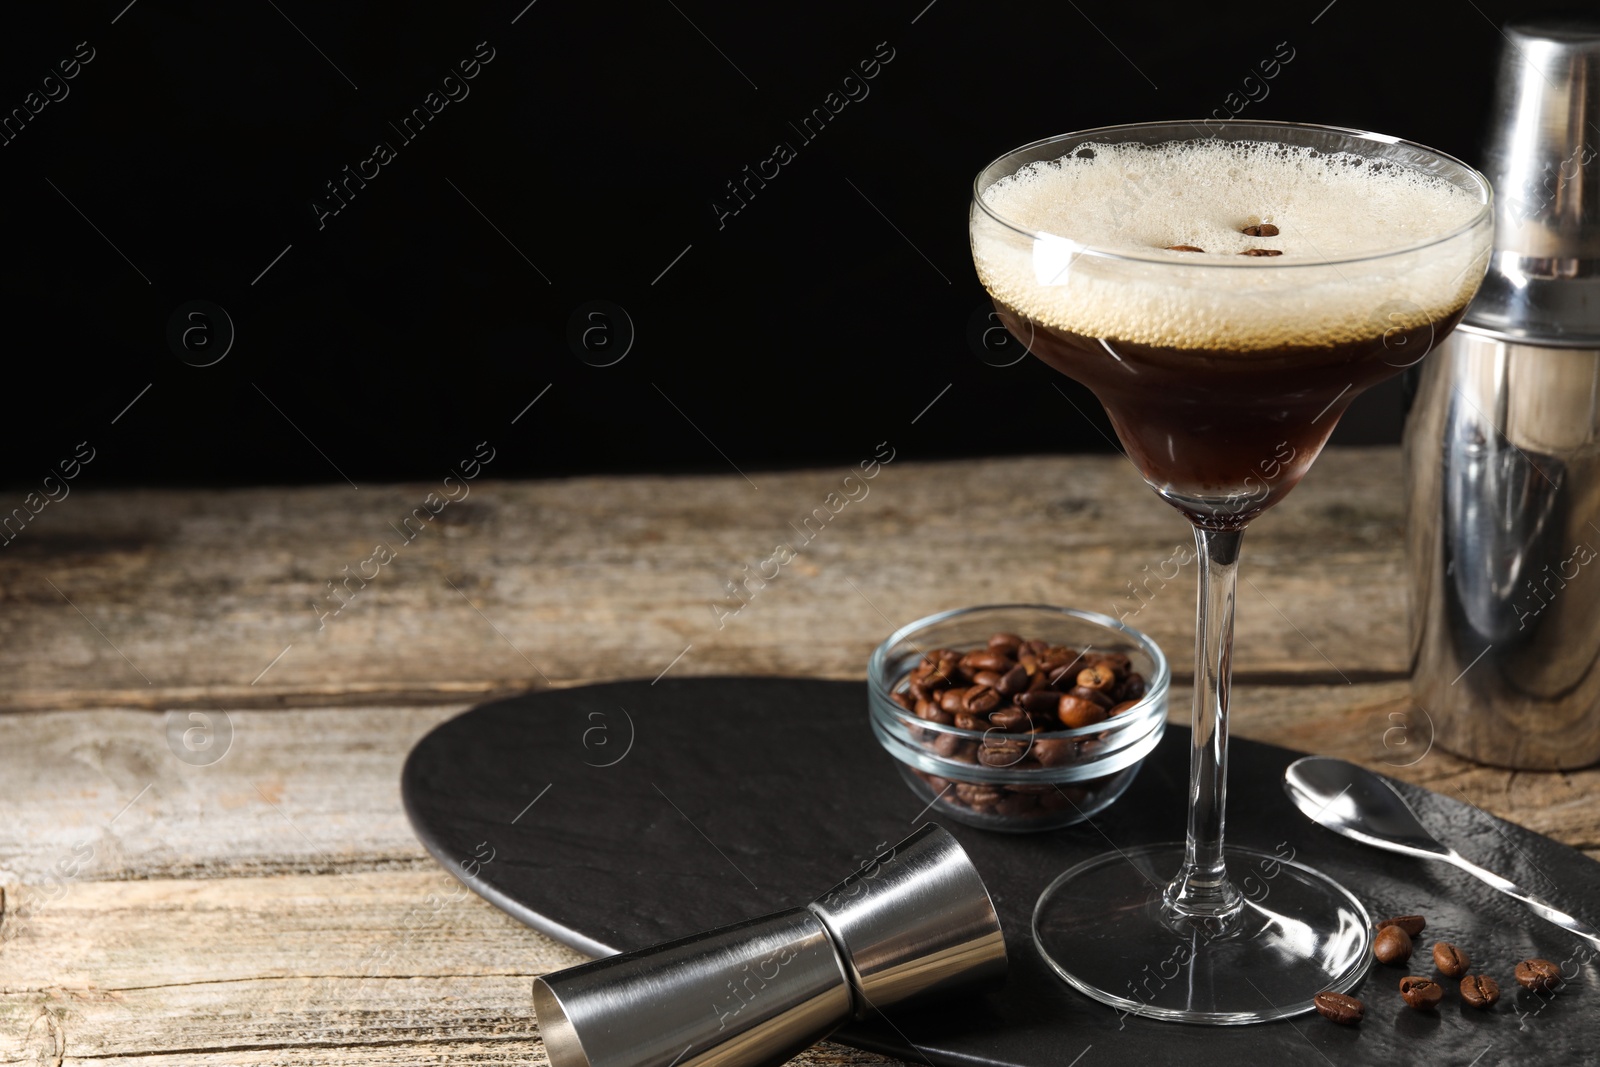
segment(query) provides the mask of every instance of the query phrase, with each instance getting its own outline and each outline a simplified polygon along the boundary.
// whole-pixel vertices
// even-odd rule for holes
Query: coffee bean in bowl
[[[962,609],[931,616],[900,628],[872,653],[868,669],[870,721],[877,740],[898,762],[900,774],[931,815],[943,814],[970,825],[1008,832],[1047,830],[1082,821],[1111,804],[1126,788],[1164,732],[1169,674],[1164,654],[1148,637],[1105,615],[1040,605],[1010,605]]]

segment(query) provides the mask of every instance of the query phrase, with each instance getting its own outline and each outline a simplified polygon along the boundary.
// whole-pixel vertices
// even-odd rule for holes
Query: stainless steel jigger
[[[843,1024],[914,997],[1000,984],[1006,972],[1006,952],[998,918],[979,875],[958,843],[943,829],[930,823],[878,856],[808,905],[638,951],[621,954],[535,978],[532,1000],[552,1067],[745,1067],[783,1062]]]
[[[1496,234],[1487,278],[1460,326],[1426,363],[1405,436],[1410,483],[1407,544],[1412,600],[1413,691],[1443,748],[1482,762],[1521,768],[1575,768],[1600,760],[1600,127],[1600,21],[1542,20],[1507,25],[1485,168],[1496,190]]]

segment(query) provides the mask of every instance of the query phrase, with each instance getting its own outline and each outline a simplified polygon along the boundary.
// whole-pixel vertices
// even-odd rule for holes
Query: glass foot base
[[[1269,1021],[1315,1010],[1312,998],[1323,990],[1348,991],[1363,978],[1371,962],[1372,925],[1364,906],[1338,883],[1292,860],[1292,849],[1279,856],[1247,848],[1225,848],[1229,877],[1246,899],[1237,922],[1219,934],[1212,919],[1203,926],[1163,917],[1163,890],[1182,865],[1184,845],[1173,842],[1106,854],[1067,870],[1040,895],[1033,916],[1033,940],[1047,964],[1076,989],[1125,1013],[1174,1021],[1219,1025]]]

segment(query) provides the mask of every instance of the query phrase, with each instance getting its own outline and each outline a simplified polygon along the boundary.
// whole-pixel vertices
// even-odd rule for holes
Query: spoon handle
[[[1520,901],[1541,917],[1585,939],[1600,948],[1600,931],[1572,915],[1557,908],[1502,876],[1477,866],[1452,850],[1444,858],[1462,870],[1476,877],[1499,891]]]

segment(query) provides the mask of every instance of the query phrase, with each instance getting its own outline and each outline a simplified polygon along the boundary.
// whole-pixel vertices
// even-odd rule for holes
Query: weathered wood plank
[[[0,551],[0,708],[274,706],[455,700],[531,686],[655,675],[688,650],[672,669],[686,674],[786,673],[858,678],[869,651],[895,624],[963,603],[1026,600],[1129,612],[1183,663],[1191,639],[1194,570],[1188,528],[1118,457],[1045,457],[917,465],[903,454],[867,482],[842,483],[846,470],[760,474],[759,491],[739,477],[581,479],[532,483],[479,482],[406,541],[400,523],[439,486],[78,493],[50,507]],[[1239,607],[1238,676],[1373,680],[1405,670],[1398,450],[1330,450],[1296,493],[1251,529]],[[799,551],[764,588],[759,577],[780,542]],[[727,588],[754,575],[743,610]],[[369,563],[381,541],[396,555]]]
[[[82,884],[37,916],[0,950],[0,1057],[25,1061],[35,1052],[44,1063],[319,1063],[398,1064],[430,1062],[485,1064],[545,1062],[529,995],[532,976],[579,962],[583,957],[520,925],[461,888],[439,870],[343,875]],[[884,1062],[835,1047],[801,1061],[817,1064]]]
[[[21,1059],[31,1050],[66,1058],[63,1062],[216,1063],[544,1063],[529,1000],[531,976],[581,961],[582,957],[507,918],[436,871],[83,885],[39,916],[4,948],[5,979],[0,988],[0,1047]],[[852,1051],[829,1046],[801,1062],[820,1064],[884,1062]]]
[[[31,883],[32,890],[12,884],[8,922],[27,909],[29,897],[80,881],[244,877],[301,873],[432,869],[400,810],[397,781],[405,753],[428,729],[464,709],[458,705],[417,708],[365,708],[232,712],[233,749],[209,767],[186,764],[172,754],[161,714],[124,710],[35,713],[0,716],[0,871],[0,883]],[[1546,775],[1479,767],[1429,747],[1425,721],[1403,719],[1405,684],[1236,687],[1234,733],[1344,757],[1454,796],[1600,856],[1600,769]],[[1172,718],[1186,720],[1187,691],[1173,692]]]

